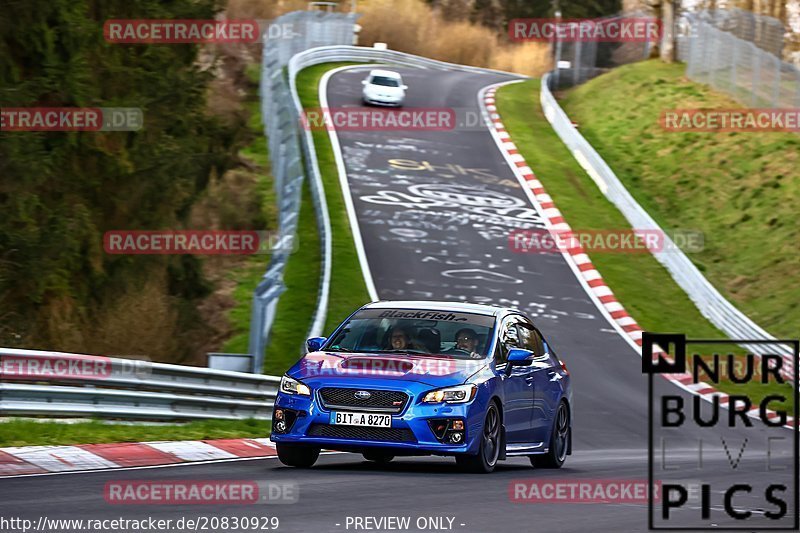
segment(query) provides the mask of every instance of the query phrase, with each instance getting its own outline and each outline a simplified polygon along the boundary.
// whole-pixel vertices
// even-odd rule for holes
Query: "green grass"
[[[578,164],[543,116],[538,100],[540,80],[532,80],[506,86],[497,91],[498,111],[514,142],[574,231],[587,230],[617,230],[630,229],[630,225],[620,212],[603,195],[591,179]],[[684,332],[693,337],[720,337],[724,335],[705,319],[664,268],[649,254],[591,253],[590,257],[608,285],[630,313],[645,330],[661,332]]]
[[[298,359],[317,304],[318,289],[321,272],[321,253],[319,236],[308,181],[304,185],[298,229],[298,250],[290,257],[283,277],[287,289],[280,298],[265,358],[264,373],[280,375]],[[316,130],[312,133],[331,220],[332,260],[331,284],[324,334],[328,334],[354,310],[369,300],[354,244],[331,145],[326,130]],[[321,77],[326,71],[348,63],[329,63],[308,68],[299,73],[297,81],[299,95],[304,108],[319,108],[318,88]]]
[[[578,164],[543,116],[539,102],[540,80],[532,80],[506,86],[497,91],[498,111],[514,142],[574,231],[587,230],[629,230],[631,226],[613,204],[604,197],[596,185]],[[681,332],[693,338],[727,338],[724,334],[704,318],[685,293],[674,281],[666,270],[649,254],[604,253],[593,251],[589,255],[611,289],[629,312],[645,330],[660,332]],[[772,384],[764,386],[753,385],[754,400],[758,400],[770,390],[785,391],[785,386]],[[720,390],[733,393],[742,391],[741,386],[724,382],[719,385]],[[638,144],[634,143],[619,150],[628,150],[632,158],[637,158]],[[629,105],[634,93],[622,100]]]
[[[705,250],[689,256],[718,290],[757,323],[778,337],[797,339],[800,335],[800,284],[796,281],[800,266],[800,219],[796,202],[800,194],[800,137],[792,133],[692,133],[664,131],[657,122],[662,111],[685,108],[742,108],[733,98],[683,78],[685,65],[647,61],[618,68],[569,92],[562,104],[570,117],[579,124],[582,133],[604,158],[641,205],[665,228],[699,229],[705,233]]]
[[[100,421],[90,421],[74,423],[44,422],[28,419],[14,419],[0,423],[0,447],[36,445],[63,445],[172,440],[198,440],[236,438],[262,438],[268,436],[270,428],[269,421],[252,419],[239,421],[219,420],[195,421],[182,424],[156,425],[108,423]]]
[[[316,310],[322,258],[315,214],[308,181],[303,184],[302,198],[297,231],[297,250],[289,256],[284,273],[284,282],[286,290],[279,299],[264,362],[264,374],[281,375],[299,358],[313,315]]]
[[[363,277],[351,230],[337,171],[333,152],[327,131],[315,129],[312,133],[331,220],[332,246],[332,267],[330,295],[324,334],[329,334],[345,318],[357,308],[370,300]],[[300,72],[297,79],[298,92],[304,108],[319,108],[318,88],[320,79],[327,70],[351,63],[328,63],[307,68]]]

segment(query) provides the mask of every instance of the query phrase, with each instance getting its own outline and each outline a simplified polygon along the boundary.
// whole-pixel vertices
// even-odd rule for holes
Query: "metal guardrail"
[[[285,30],[278,39],[264,38],[260,89],[262,117],[265,134],[268,140],[269,155],[277,199],[279,231],[282,237],[279,247],[274,249],[268,268],[254,292],[248,351],[253,356],[251,372],[262,372],[264,355],[280,295],[284,292],[283,273],[293,246],[285,246],[286,240],[295,239],[300,207],[304,172],[303,154],[307,151],[300,143],[301,134],[298,115],[283,68],[294,55],[304,50],[323,45],[353,43],[357,14],[327,13],[319,11],[299,11],[286,14],[274,20],[272,24]],[[309,336],[315,336],[322,328],[327,307],[327,282],[330,270],[330,238],[327,224],[328,216],[323,192],[318,187],[321,183],[311,182],[312,200],[317,218],[322,251],[322,277],[318,293],[318,305]],[[306,168],[317,163],[305,156]],[[301,346],[287,348],[301,351]]]
[[[321,277],[317,305],[307,337],[322,335],[326,316],[331,272],[331,236],[330,221],[324,188],[311,132],[308,128],[301,128],[302,105],[297,92],[296,77],[302,69],[322,63],[344,61],[393,64],[414,67],[505,74],[510,73],[443,62],[394,51],[346,45],[330,45],[299,51],[287,60],[287,77],[283,71],[284,48],[265,49],[262,76],[262,106],[266,131],[270,141],[270,154],[277,154],[272,163],[279,195],[282,235],[295,234],[303,175],[303,161],[310,184],[322,249]],[[280,252],[275,254],[265,275],[254,296],[253,316],[251,320],[250,353],[255,354],[253,372],[260,372],[278,297],[284,289],[281,277],[289,253]],[[335,14],[339,18],[331,19],[338,24],[354,24],[355,16]],[[344,39],[345,32],[340,29],[335,39]],[[294,49],[302,49],[302,45],[296,45]]]
[[[9,415],[77,416],[147,420],[222,419],[269,418],[280,377],[126,359],[30,350],[0,348],[0,416]]]
[[[541,82],[540,101],[547,120],[578,162],[595,182],[603,193],[622,213],[634,229],[663,231],[650,215],[636,201],[608,165],[591,145],[576,129],[551,92],[549,85],[550,76],[548,73]],[[753,340],[774,340],[775,338],[747,317],[718,292],[684,253],[665,234],[663,252],[652,252],[656,259],[667,269],[674,280],[686,293],[708,320],[732,339]],[[753,344],[746,348],[758,354],[775,354],[775,345],[761,345]],[[785,353],[787,371],[793,371],[793,362],[789,356],[793,350],[788,346],[781,345],[779,349]]]
[[[518,74],[492,69],[462,65],[435,60],[402,52],[368,47],[354,46],[333,45],[313,48],[300,53],[291,58],[288,64],[290,83],[294,83],[297,73],[301,70],[310,66],[328,62],[369,62],[393,64],[403,66],[421,68],[430,68],[444,70],[458,70],[479,73],[490,73],[514,76],[520,78],[527,77]],[[296,87],[292,86],[296,93]]]

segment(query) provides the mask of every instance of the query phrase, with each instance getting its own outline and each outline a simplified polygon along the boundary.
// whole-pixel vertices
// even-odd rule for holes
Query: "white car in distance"
[[[371,105],[402,106],[405,98],[405,93],[408,88],[403,82],[399,73],[386,70],[371,70],[366,79],[362,81],[363,88],[362,93],[362,99],[365,105]]]

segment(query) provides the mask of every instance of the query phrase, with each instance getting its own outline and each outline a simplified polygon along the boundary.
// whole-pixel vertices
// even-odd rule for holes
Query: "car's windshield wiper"
[[[414,350],[399,349],[397,350],[380,350],[376,351],[366,352],[364,353],[377,354],[397,354],[406,355],[411,354],[415,355],[426,354],[427,352],[418,351]]]

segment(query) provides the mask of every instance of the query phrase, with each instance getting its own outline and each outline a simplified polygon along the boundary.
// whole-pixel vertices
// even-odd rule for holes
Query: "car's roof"
[[[374,69],[370,71],[370,76],[380,76],[392,78],[397,78],[397,79],[401,78],[400,74],[396,72],[387,70]]]
[[[363,308],[417,309],[426,310],[443,310],[479,314],[484,315],[497,316],[509,311],[520,312],[512,308],[504,307],[493,305],[461,302],[443,301],[426,301],[404,300],[397,301],[387,300],[366,304]]]

